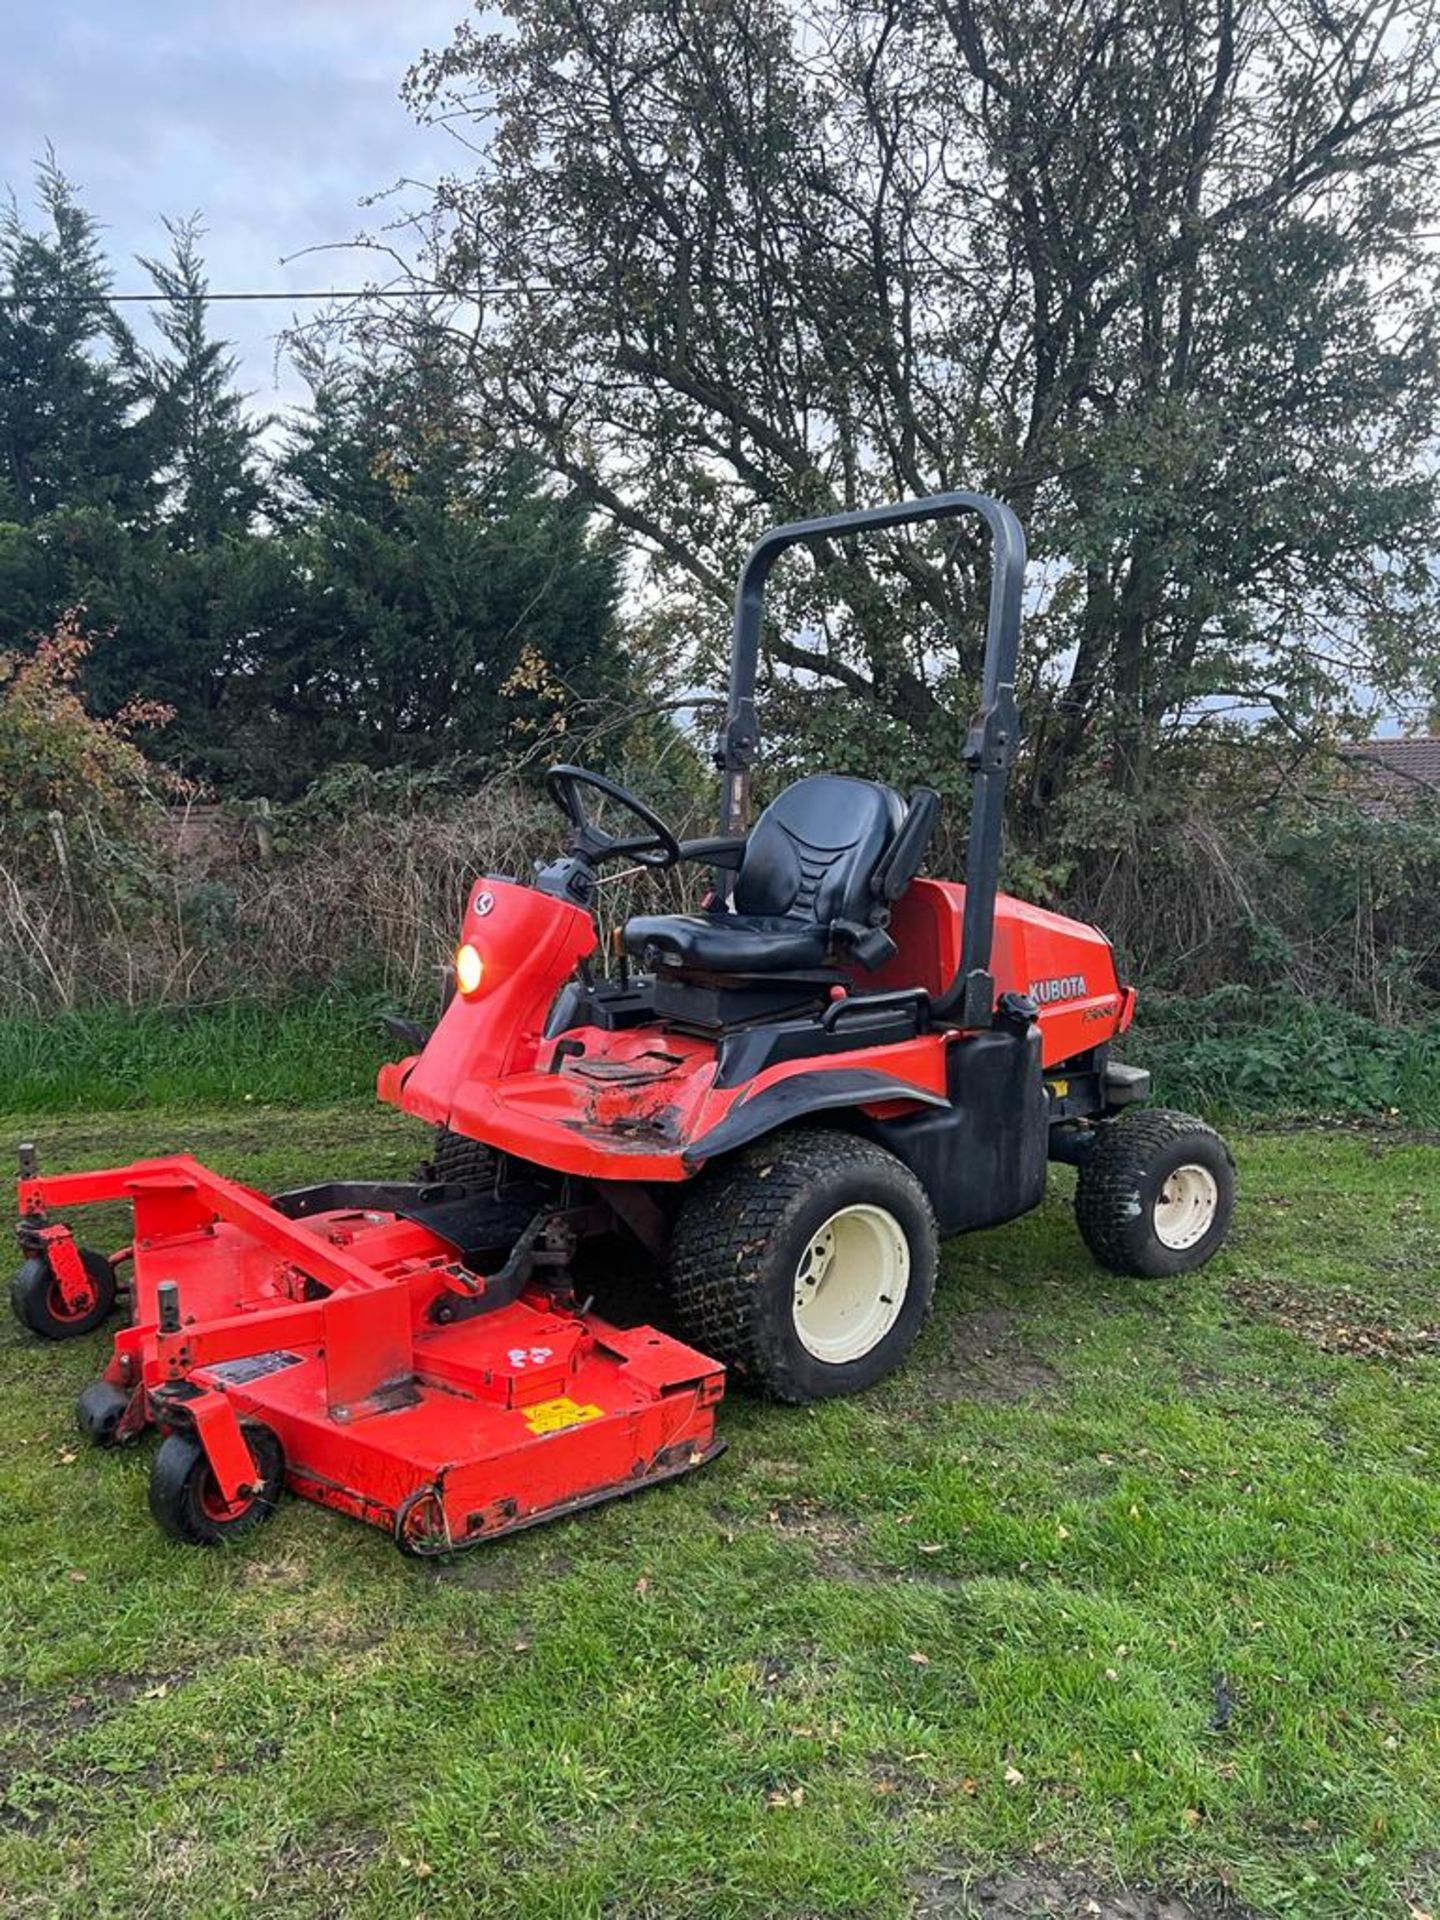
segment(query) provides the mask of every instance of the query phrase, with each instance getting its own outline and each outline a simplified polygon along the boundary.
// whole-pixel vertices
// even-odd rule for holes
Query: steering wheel
[[[604,777],[574,765],[564,764],[551,767],[545,776],[547,791],[577,832],[573,851],[592,864],[614,857],[626,857],[643,866],[658,869],[671,867],[682,858],[679,840],[662,820],[636,796]],[[587,787],[620,804],[649,830],[644,835],[619,839],[593,823],[586,809],[581,792]]]

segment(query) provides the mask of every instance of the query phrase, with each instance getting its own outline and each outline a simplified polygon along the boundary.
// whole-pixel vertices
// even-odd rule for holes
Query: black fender
[[[682,1159],[691,1168],[719,1155],[729,1152],[802,1117],[822,1111],[865,1105],[881,1101],[902,1100],[943,1108],[950,1104],[946,1096],[874,1070],[851,1068],[794,1073],[737,1102],[717,1125],[682,1149]]]

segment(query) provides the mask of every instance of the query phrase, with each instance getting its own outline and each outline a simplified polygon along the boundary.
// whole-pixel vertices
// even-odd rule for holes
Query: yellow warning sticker
[[[596,1405],[581,1405],[566,1396],[521,1409],[533,1434],[540,1435],[557,1432],[578,1424],[603,1417],[603,1409]]]

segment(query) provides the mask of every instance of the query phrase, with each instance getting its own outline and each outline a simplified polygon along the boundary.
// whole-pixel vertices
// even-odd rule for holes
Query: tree
[[[204,232],[197,215],[181,222],[165,221],[172,244],[170,259],[141,259],[163,301],[152,317],[170,351],[154,363],[158,411],[173,452],[161,476],[168,490],[168,527],[178,543],[196,548],[249,529],[264,492],[257,464],[258,442],[269,421],[246,417],[244,396],[234,386],[239,365],[225,342],[210,337],[208,326],[208,283],[198,247]]]
[[[624,710],[628,674],[612,627],[619,559],[613,540],[591,538],[589,507],[574,493],[540,485],[535,460],[502,450],[478,461],[471,436],[458,431],[448,383],[419,368],[348,362],[312,365],[314,408],[297,423],[278,475],[276,512],[292,555],[291,609],[269,631],[262,670],[268,704],[291,739],[297,763],[311,773],[336,760],[431,765],[456,757],[481,766],[528,743],[572,708],[599,701]]]
[[[138,814],[153,808],[160,797],[185,792],[184,783],[150,764],[130,736],[136,727],[161,728],[170,717],[166,710],[136,701],[110,719],[97,718],[87,710],[80,687],[81,669],[95,642],[73,609],[61,614],[52,633],[38,636],[33,650],[25,654],[0,652],[0,844],[10,862],[35,879],[53,871],[57,855],[64,866],[70,858],[58,836],[83,821],[93,829],[92,839],[126,842],[142,830]]]
[[[63,505],[105,507],[131,523],[148,521],[160,492],[153,478],[158,448],[153,396],[135,341],[108,300],[111,281],[95,224],[51,156],[37,169],[37,197],[45,224],[27,227],[13,198],[0,220],[0,520],[27,523]]]
[[[442,329],[479,438],[522,439],[692,593],[692,640],[714,633],[742,545],[764,522],[964,484],[1002,493],[1027,520],[1046,591],[1031,622],[1028,802],[1047,814],[1087,770],[1126,802],[1176,783],[1155,770],[1241,706],[1308,737],[1343,710],[1356,681],[1402,690],[1436,647],[1433,442],[1440,376],[1430,224],[1440,143],[1440,43],[1432,0],[1319,7],[1293,0],[822,0],[802,17],[777,0],[515,0],[495,32],[468,25],[410,76],[418,111],[473,123],[480,169],[438,188],[415,273],[428,352]],[[951,714],[973,691],[979,555],[969,534],[822,555],[813,583],[783,575],[769,656],[781,676],[865,705],[851,759],[934,768],[959,736]]]

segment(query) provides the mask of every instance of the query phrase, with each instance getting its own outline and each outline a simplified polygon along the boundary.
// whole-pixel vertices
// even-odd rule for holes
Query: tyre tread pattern
[[[497,1158],[493,1149],[484,1143],[441,1126],[437,1131],[430,1163],[432,1174],[437,1182],[479,1186],[493,1183]]]
[[[702,1176],[681,1211],[671,1244],[670,1294],[687,1336],[701,1349],[775,1398],[793,1402],[811,1399],[764,1333],[760,1320],[765,1257],[776,1242],[792,1209],[806,1197],[818,1177],[842,1168],[893,1175],[896,1170],[911,1183],[934,1231],[934,1213],[919,1181],[891,1154],[864,1138],[835,1129],[818,1129],[773,1135]]]
[[[1135,1275],[1137,1270],[1131,1236],[1137,1219],[1138,1188],[1155,1156],[1182,1140],[1200,1135],[1218,1144],[1229,1161],[1229,1149],[1216,1130],[1199,1117],[1174,1110],[1135,1108],[1106,1128],[1080,1169],[1073,1206],[1079,1231],[1097,1261],[1112,1272]]]

